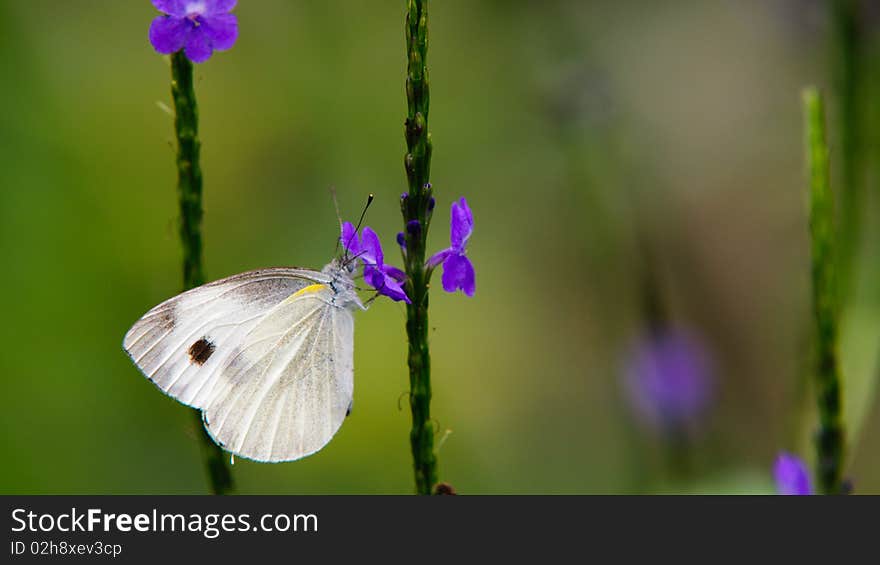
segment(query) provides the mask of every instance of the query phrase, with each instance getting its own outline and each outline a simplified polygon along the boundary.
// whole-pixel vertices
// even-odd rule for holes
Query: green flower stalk
[[[202,175],[199,162],[200,154],[200,142],[198,136],[198,111],[193,84],[193,65],[181,51],[171,56],[172,78],[172,94],[175,110],[175,130],[178,148],[177,159],[180,214],[180,233],[183,250],[183,269],[184,291],[204,283],[202,264],[202,244],[201,227],[203,214],[202,203]]]
[[[862,129],[864,39],[859,20],[860,0],[831,0],[830,5],[834,31],[833,52],[831,57],[838,118],[840,122],[841,210],[839,267],[841,276],[840,284],[844,297],[850,293],[854,278],[855,260],[858,250],[864,210],[864,138]]]
[[[428,131],[429,97],[428,73],[426,64],[428,43],[427,30],[427,0],[408,0],[406,20],[407,71],[406,88],[408,111],[405,126],[406,145],[405,166],[409,190],[400,200],[405,227],[405,270],[408,278],[406,291],[412,302],[407,307],[408,362],[410,377],[410,402],[412,417],[410,437],[417,494],[431,494],[437,479],[437,462],[434,450],[434,430],[430,414],[431,391],[430,356],[428,334],[428,285],[430,273],[425,264],[427,235],[434,204],[430,182],[431,138]]]
[[[834,217],[834,196],[830,188],[829,159],[825,128],[825,115],[821,96],[815,88],[808,88],[802,93],[806,134],[806,159],[810,190],[809,197],[809,221],[812,262],[812,302],[816,326],[815,339],[815,381],[819,418],[819,426],[815,439],[817,453],[816,474],[820,490],[825,494],[836,494],[842,492],[841,476],[845,453],[845,438],[842,405],[841,379],[838,356],[838,305],[836,259],[836,237]]]
[[[199,162],[200,146],[198,135],[198,109],[193,84],[193,65],[181,50],[171,55],[172,82],[172,94],[175,111],[175,128],[177,144],[178,189],[180,212],[180,234],[183,250],[183,279],[184,291],[205,283],[202,265],[202,241],[201,228],[203,212],[202,205],[202,175]],[[223,450],[212,441],[203,427],[200,412],[196,409],[193,413],[202,445],[202,450],[213,494],[226,494],[233,490],[233,480]]]

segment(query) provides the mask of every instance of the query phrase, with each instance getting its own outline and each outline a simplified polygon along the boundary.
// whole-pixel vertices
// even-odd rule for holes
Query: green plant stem
[[[431,152],[431,138],[428,132],[429,90],[426,61],[428,44],[427,31],[427,0],[408,0],[406,22],[407,69],[406,88],[408,111],[405,126],[406,145],[405,166],[409,190],[408,194],[401,202],[406,237],[405,269],[408,276],[407,293],[412,302],[407,307],[408,362],[410,377],[410,401],[412,420],[410,439],[417,494],[431,494],[437,479],[437,463],[434,448],[434,431],[430,413],[431,389],[430,357],[428,335],[428,284],[430,275],[425,266],[425,254],[427,234],[433,207],[432,189],[429,180]],[[411,228],[413,221],[418,221],[416,229]]]
[[[180,235],[183,248],[183,285],[185,291],[205,283],[202,265],[202,244],[201,227],[203,211],[202,206],[202,176],[199,163],[200,145],[198,134],[198,112],[193,83],[193,67],[182,51],[171,55],[172,81],[172,95],[175,108],[175,129],[177,144],[178,191],[180,211]],[[194,411],[202,447],[202,451],[213,494],[227,494],[233,489],[233,483],[224,452],[209,437],[203,426],[200,411]]]
[[[864,42],[859,20],[860,0],[830,0],[834,32],[832,67],[835,88],[837,111],[840,127],[841,212],[839,256],[840,286],[844,298],[851,293],[864,212],[864,155],[861,113],[862,105]]]
[[[816,331],[816,355],[815,380],[819,418],[819,426],[815,439],[817,453],[816,473],[820,489],[826,494],[841,493],[841,478],[845,452],[845,437],[842,410],[841,380],[838,357],[838,303],[835,256],[834,196],[830,188],[829,162],[825,128],[825,115],[821,96],[815,88],[807,88],[803,94],[804,115],[806,134],[806,156],[810,188],[809,203],[812,268],[812,297]]]

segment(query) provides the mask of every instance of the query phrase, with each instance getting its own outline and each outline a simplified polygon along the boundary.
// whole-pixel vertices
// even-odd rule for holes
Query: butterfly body
[[[271,268],[242,273],[186,291],[154,307],[131,327],[122,344],[139,369],[162,391],[185,404],[201,410],[205,427],[215,442],[231,453],[257,461],[275,462],[296,460],[318,451],[334,436],[350,410],[353,396],[353,311],[365,308],[354,289],[352,264],[334,260],[321,271],[291,268]]]

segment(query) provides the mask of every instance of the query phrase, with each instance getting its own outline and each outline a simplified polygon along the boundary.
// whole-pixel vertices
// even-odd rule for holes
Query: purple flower
[[[371,228],[365,226],[362,231],[362,237],[359,238],[354,226],[349,222],[345,222],[342,227],[341,242],[346,250],[361,261],[364,266],[364,280],[381,294],[387,296],[393,300],[411,303],[402,286],[406,279],[406,274],[402,271],[393,266],[384,264],[384,257],[379,238]]]
[[[238,29],[236,16],[228,13],[235,7],[237,0],[152,0],[153,5],[166,15],[156,17],[150,26],[149,35],[150,41],[158,53],[171,54],[183,49],[187,58],[196,63],[203,63],[210,58],[214,50],[224,51],[231,48],[237,39]]]
[[[778,493],[784,495],[809,495],[814,494],[810,479],[809,472],[805,463],[798,457],[786,452],[781,452],[777,457],[774,467],[774,475],[777,487]]]
[[[428,267],[433,268],[442,263],[443,267],[442,283],[443,289],[447,292],[455,292],[460,289],[468,296],[473,296],[475,292],[475,269],[466,255],[466,248],[467,242],[473,231],[473,215],[464,197],[452,204],[450,236],[451,246],[433,255],[427,262]]]
[[[680,433],[694,427],[710,404],[713,396],[713,378],[709,353],[694,335],[680,330],[670,328],[648,334],[637,342],[630,353],[627,363],[624,382],[628,396],[636,413],[644,423],[657,430],[668,433]]]

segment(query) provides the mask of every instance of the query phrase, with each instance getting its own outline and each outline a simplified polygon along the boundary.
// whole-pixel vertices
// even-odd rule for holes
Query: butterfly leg
[[[364,309],[368,309],[369,307],[380,295],[377,291],[376,293],[367,300],[364,304]]]

